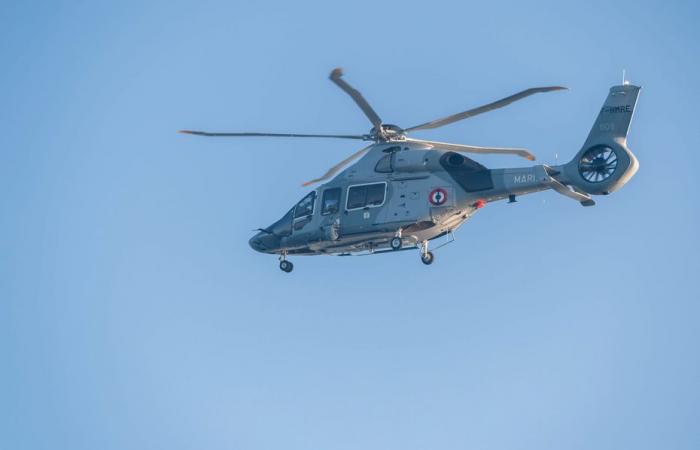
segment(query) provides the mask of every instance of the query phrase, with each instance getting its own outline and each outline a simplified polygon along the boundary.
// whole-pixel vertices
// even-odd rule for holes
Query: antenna
[[[626,69],[623,69],[622,76],[622,84],[624,85],[628,85],[629,83],[629,82],[626,78]]]

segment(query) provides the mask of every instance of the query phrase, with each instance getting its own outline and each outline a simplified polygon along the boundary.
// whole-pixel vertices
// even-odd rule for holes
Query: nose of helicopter
[[[276,236],[270,233],[262,231],[255,235],[249,240],[249,244],[252,249],[259,252],[266,253],[272,252],[276,250],[279,246],[280,239]]]

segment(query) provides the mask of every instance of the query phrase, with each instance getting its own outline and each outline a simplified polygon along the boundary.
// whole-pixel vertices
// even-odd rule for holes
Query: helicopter
[[[289,273],[294,267],[288,257],[294,255],[342,255],[375,254],[418,249],[421,261],[428,266],[434,262],[434,253],[429,250],[429,242],[445,237],[442,246],[454,241],[454,231],[488,203],[506,199],[512,204],[520,196],[550,189],[587,207],[595,205],[592,195],[607,195],[619,189],[631,179],[640,167],[637,159],[627,146],[627,136],[641,87],[631,84],[623,78],[623,84],[612,86],[585,142],[570,162],[560,165],[539,164],[528,167],[489,169],[464,154],[490,154],[515,155],[534,162],[535,156],[523,148],[483,147],[410,138],[408,134],[415,131],[434,129],[503,107],[534,94],[567,89],[559,86],[535,87],[469,110],[407,128],[385,123],[361,94],[343,79],[343,71],[338,67],[331,72],[329,79],[351,97],[373,125],[368,134],[303,134],[287,133],[180,131],[185,134],[214,137],[267,137],[352,139],[371,143],[332,167],[320,177],[305,182],[303,186],[326,182],[307,194],[280,219],[266,228],[260,228],[248,243],[255,251],[278,255],[280,270]]]

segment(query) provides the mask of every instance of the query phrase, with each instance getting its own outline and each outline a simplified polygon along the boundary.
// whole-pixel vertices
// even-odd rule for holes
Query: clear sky
[[[700,9],[694,1],[456,2],[97,2],[3,2],[0,12],[0,449],[238,449],[242,450],[595,449],[700,449],[700,334],[698,152]],[[177,129],[366,133],[369,121],[326,76],[338,65],[387,122],[409,126],[472,107],[533,86],[562,84],[571,90],[534,96],[503,109],[437,130],[418,133],[416,137],[468,144],[527,147],[544,163],[565,162],[579,150],[611,85],[620,83],[622,70],[643,88],[628,141],[642,167],[622,190],[587,208],[551,192],[522,198],[518,204],[488,204],[458,231],[456,242],[436,252],[436,263],[426,268],[414,252],[358,258],[297,257],[293,274],[282,274],[274,257],[253,252],[247,243],[255,228],[269,225],[307,192],[299,183],[316,176],[358,148],[356,141],[210,140],[176,134]],[[475,158],[492,168],[523,165],[516,157]]]

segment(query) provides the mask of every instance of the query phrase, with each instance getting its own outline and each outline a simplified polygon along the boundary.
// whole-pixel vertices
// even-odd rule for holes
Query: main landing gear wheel
[[[286,260],[282,260],[279,265],[280,269],[285,272],[288,273],[292,271],[293,269],[293,264],[290,262]]]
[[[428,265],[432,264],[434,260],[434,256],[432,252],[428,251],[421,255],[421,260],[424,264]]]
[[[390,244],[392,250],[397,250],[401,249],[402,245],[402,239],[399,237],[395,237],[391,239]]]

